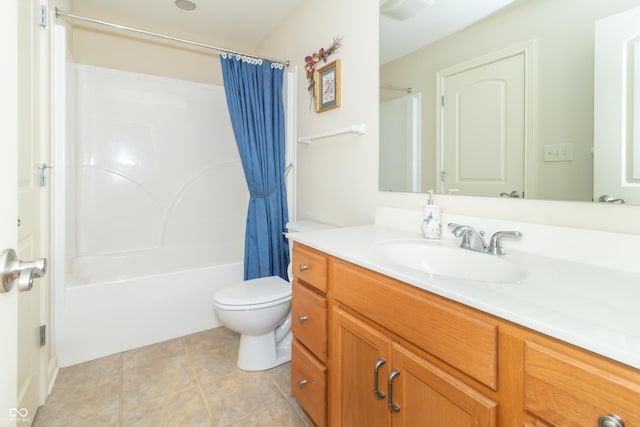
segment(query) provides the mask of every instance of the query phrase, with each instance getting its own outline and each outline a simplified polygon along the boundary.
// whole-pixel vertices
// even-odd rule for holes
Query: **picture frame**
[[[316,70],[316,112],[321,112],[340,107],[340,97],[341,93],[340,84],[340,60],[338,59]]]

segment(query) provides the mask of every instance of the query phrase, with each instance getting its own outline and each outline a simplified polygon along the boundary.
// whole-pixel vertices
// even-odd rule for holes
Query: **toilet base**
[[[259,336],[241,335],[237,363],[238,368],[248,371],[260,371],[269,369],[290,361],[291,359],[291,341],[290,334],[278,343],[275,340],[275,332],[273,331]]]

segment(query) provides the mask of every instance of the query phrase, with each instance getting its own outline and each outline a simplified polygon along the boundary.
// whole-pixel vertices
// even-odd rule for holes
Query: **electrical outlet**
[[[544,162],[572,161],[572,144],[544,144]]]

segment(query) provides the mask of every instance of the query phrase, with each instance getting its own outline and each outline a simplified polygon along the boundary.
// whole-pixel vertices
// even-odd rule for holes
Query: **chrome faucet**
[[[504,250],[502,246],[502,238],[506,237],[518,239],[522,237],[522,233],[518,231],[498,231],[492,235],[489,246],[486,252],[495,255],[503,255],[505,254]]]
[[[469,250],[496,255],[504,255],[505,252],[502,246],[502,238],[520,238],[523,234],[518,231],[499,231],[493,234],[488,245],[484,240],[484,231],[476,231],[473,227],[465,225],[460,225],[453,223],[449,223],[448,226],[451,230],[453,235],[457,237],[462,237],[462,239],[460,247]]]
[[[488,247],[483,237],[485,233],[482,231],[478,232],[472,226],[454,224],[449,222],[448,227],[452,230],[452,234],[457,237],[462,237],[462,241],[460,247],[466,249],[479,252],[486,252]]]

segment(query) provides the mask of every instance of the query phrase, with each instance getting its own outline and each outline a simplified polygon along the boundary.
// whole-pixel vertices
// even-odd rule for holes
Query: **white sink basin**
[[[433,275],[472,281],[500,283],[517,283],[526,277],[526,270],[520,265],[508,259],[508,255],[492,255],[468,250],[442,242],[416,239],[414,240],[396,240],[380,242],[375,245],[375,252],[380,263],[389,267],[397,267],[413,269]]]

